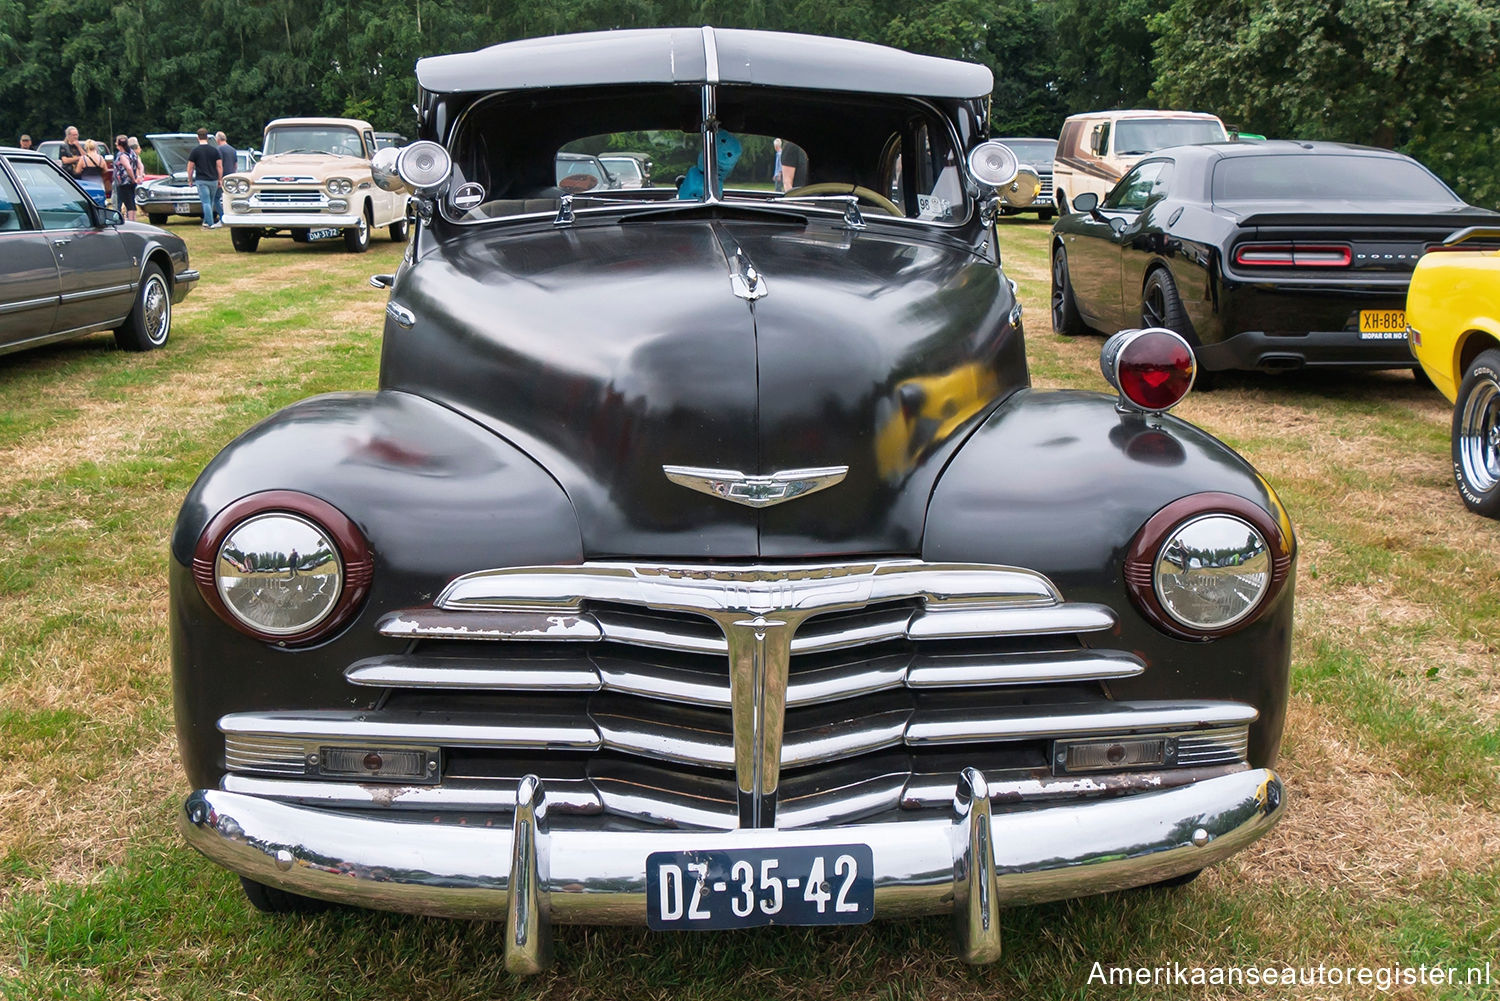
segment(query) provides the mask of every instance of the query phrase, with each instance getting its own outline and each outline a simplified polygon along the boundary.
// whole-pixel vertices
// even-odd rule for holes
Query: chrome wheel
[[[1500,484],[1500,384],[1485,372],[1463,400],[1455,442],[1462,475],[1472,489],[1486,494]]]
[[[171,319],[171,298],[164,279],[161,275],[153,273],[146,280],[141,299],[143,326],[146,337],[153,345],[159,346],[165,343],[169,336]]]

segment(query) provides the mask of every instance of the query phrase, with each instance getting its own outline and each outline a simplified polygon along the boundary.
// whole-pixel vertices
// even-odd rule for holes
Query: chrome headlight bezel
[[[1200,632],[1226,630],[1254,613],[1266,596],[1272,576],[1269,546],[1261,532],[1244,519],[1225,513],[1208,513],[1182,523],[1175,528],[1161,546],[1153,565],[1153,587],[1160,606],[1183,628]],[[1246,541],[1241,544],[1236,539],[1243,532]],[[1223,606],[1219,611],[1211,608],[1214,603]]]
[[[373,574],[373,554],[361,530],[337,508],[321,499],[294,491],[269,491],[245,497],[222,510],[203,530],[195,547],[192,571],[201,596],[223,621],[248,636],[279,646],[303,645],[325,638],[346,624],[366,597]],[[258,618],[253,605],[264,595],[267,609],[281,601],[283,609],[308,596],[304,614],[288,622],[274,622],[274,614]],[[326,546],[329,553],[303,569],[306,582],[298,578],[304,550],[298,550],[299,561],[289,563],[292,550],[310,540],[315,547]],[[273,567],[261,577],[262,587],[256,592],[235,590],[251,574],[227,572]],[[247,538],[278,560],[242,560]],[[329,580],[331,567],[337,575],[334,583]],[[237,538],[242,544],[231,552]]]
[[[1141,614],[1163,632],[1181,639],[1208,640],[1229,635],[1254,623],[1264,614],[1289,579],[1295,552],[1295,541],[1289,521],[1276,496],[1267,488],[1274,513],[1242,497],[1220,493],[1203,493],[1180,498],[1157,511],[1135,535],[1124,564],[1124,580],[1127,591]],[[1191,603],[1192,594],[1173,596],[1172,588],[1183,586],[1184,580],[1163,582],[1163,564],[1174,566],[1172,544],[1181,542],[1184,534],[1212,526],[1221,519],[1219,529],[1243,528],[1264,545],[1250,576],[1262,573],[1255,599],[1217,619],[1194,618],[1187,610]],[[1231,565],[1204,569],[1201,565],[1195,569],[1200,584],[1214,585],[1213,577],[1219,572],[1233,573]],[[1179,545],[1175,562],[1186,563]]]
[[[336,196],[341,195],[347,195],[353,192],[353,183],[350,179],[341,177],[335,177],[327,180],[326,187],[329,193]]]

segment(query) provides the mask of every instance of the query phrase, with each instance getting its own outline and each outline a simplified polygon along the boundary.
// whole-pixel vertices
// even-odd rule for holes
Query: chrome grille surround
[[[521,775],[540,769],[560,813],[610,814],[673,827],[787,827],[846,822],[895,810],[945,807],[953,797],[955,769],[932,762],[977,749],[1031,746],[1039,759],[989,781],[991,795],[1012,803],[1170,787],[1223,767],[1242,767],[1253,707],[1233,702],[1118,702],[1105,697],[1100,684],[1140,674],[1146,666],[1129,652],[1090,648],[1081,637],[1114,629],[1115,615],[1105,606],[1065,602],[1045,576],[1012,567],[883,560],[840,565],[716,566],[605,563],[486,571],[455,579],[431,606],[389,613],[377,625],[382,634],[414,641],[408,652],[359,660],[346,670],[346,681],[397,693],[378,710],[233,714],[219,721],[230,748],[224,789],[307,803],[510,811]],[[443,747],[447,757],[438,787],[340,783],[292,767],[293,753],[320,743]],[[1175,738],[1176,760],[1153,778],[1052,775],[1047,756],[1051,740],[1163,733]]]

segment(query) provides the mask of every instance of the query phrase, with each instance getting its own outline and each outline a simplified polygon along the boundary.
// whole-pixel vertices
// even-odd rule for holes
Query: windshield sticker
[[[939,196],[918,194],[917,198],[920,218],[930,220],[952,220],[952,206],[950,201]]]
[[[483,186],[475,182],[468,182],[459,187],[451,196],[451,201],[454,207],[460,210],[468,210],[476,207],[484,201],[485,193]]]

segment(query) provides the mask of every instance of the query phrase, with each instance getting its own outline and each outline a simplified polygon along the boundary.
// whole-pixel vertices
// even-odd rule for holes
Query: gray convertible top
[[[988,96],[994,83],[991,71],[982,65],[921,55],[869,43],[802,34],[711,28],[663,28],[595,32],[537,38],[500,44],[472,52],[419,59],[416,69],[420,87],[433,94],[618,84],[686,84],[719,83],[947,98],[974,99]]]

